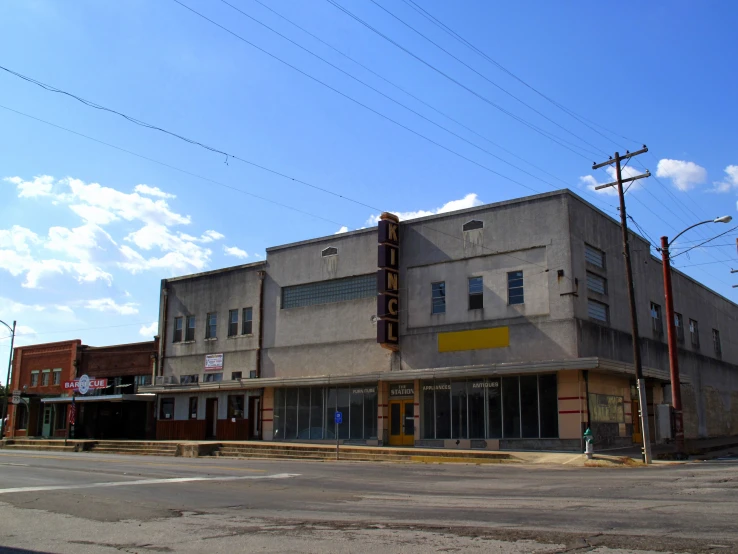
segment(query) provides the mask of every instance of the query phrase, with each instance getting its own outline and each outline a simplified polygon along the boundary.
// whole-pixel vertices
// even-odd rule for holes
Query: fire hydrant
[[[585,453],[588,459],[592,459],[594,452],[593,447],[594,439],[593,434],[588,427],[583,436],[585,443]]]

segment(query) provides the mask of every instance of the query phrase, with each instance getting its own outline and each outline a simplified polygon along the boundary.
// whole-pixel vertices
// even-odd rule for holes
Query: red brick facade
[[[33,398],[44,396],[60,396],[63,392],[63,381],[75,379],[75,369],[81,345],[81,340],[73,340],[14,348],[13,365],[10,390],[20,390],[23,396]],[[6,436],[11,437],[22,437],[36,434],[34,430],[38,427],[40,415],[38,404],[30,404],[24,408],[10,403],[8,425]],[[21,410],[25,410],[28,415],[22,419],[27,425],[20,425],[16,418]],[[54,369],[61,369],[58,384],[54,384]],[[44,385],[44,375],[48,375],[47,380],[48,384]],[[35,385],[33,374],[37,375]]]
[[[85,374],[95,378],[106,378],[126,376],[152,375],[158,348],[158,339],[154,341],[102,347],[82,347],[81,357],[78,374]]]

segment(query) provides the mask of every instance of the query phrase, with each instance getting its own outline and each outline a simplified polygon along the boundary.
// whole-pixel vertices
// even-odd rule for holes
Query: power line
[[[567,143],[583,151],[591,153],[586,149],[558,136],[548,132],[516,115],[447,74],[404,47],[351,12],[333,0],[325,0],[329,3],[347,15],[366,27],[409,55],[428,67],[464,89],[481,100],[542,135],[577,155],[589,161],[588,157],[575,150],[566,144]]]
[[[542,117],[586,144],[602,152],[605,152],[595,145],[563,126],[540,111],[527,103],[483,74],[472,67],[406,22],[395,14],[380,4],[375,0],[368,0],[386,13],[451,57],[495,87],[520,103]]]
[[[671,257],[672,259],[688,252],[705,244],[723,236],[729,233],[738,229],[738,226],[736,226],[723,233],[720,234],[701,243],[691,247]]]
[[[510,155],[539,171],[563,183],[564,185],[569,186],[568,182],[542,168],[530,161],[519,156],[495,141],[471,128],[452,116],[430,104],[406,89],[395,83],[319,37],[272,8],[260,0],[252,0],[274,14],[332,50],[370,73],[378,78],[449,120]]]
[[[362,202],[350,198],[330,190],[317,186],[305,181],[296,179],[277,171],[225,151],[212,147],[157,126],[142,121],[115,110],[85,99],[11,70],[0,65],[0,69],[29,82],[37,85],[46,90],[68,96],[88,106],[117,115],[137,125],[164,133],[189,143],[203,148],[212,152],[221,154],[227,157],[225,159],[232,158],[263,170],[288,179],[331,195],[368,208],[374,210],[380,210]]]
[[[179,172],[208,182],[249,196],[296,212],[300,213],[340,226],[344,224],[323,217],[259,195],[254,194],[218,181],[189,171],[181,168],[118,146],[90,136],[19,111],[0,104],[0,108],[39,122],[73,134],[89,140],[120,151],[168,168],[173,169]]]
[[[617,143],[587,123],[588,122],[604,130],[613,135],[634,143],[641,144],[644,142],[634,140],[619,134],[577,113],[551,98],[515,74],[464,38],[459,34],[416,3],[414,0],[402,0],[408,5],[414,9],[424,17],[443,30],[457,40],[489,62],[561,110],[613,143],[617,145]]]

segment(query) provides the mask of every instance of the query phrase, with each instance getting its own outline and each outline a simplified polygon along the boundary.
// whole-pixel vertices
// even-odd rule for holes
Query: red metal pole
[[[677,341],[673,301],[668,237],[661,237],[661,245],[666,311],[667,333],[670,367],[670,375],[672,387],[672,403],[674,411],[676,453],[681,453],[685,452],[684,440],[683,419],[678,361]]]

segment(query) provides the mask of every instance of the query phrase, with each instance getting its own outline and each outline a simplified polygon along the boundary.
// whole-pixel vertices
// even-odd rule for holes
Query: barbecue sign
[[[103,389],[109,385],[107,379],[99,379],[91,378],[85,374],[78,379],[63,382],[63,390],[77,392],[83,395],[90,391],[88,390]]]

